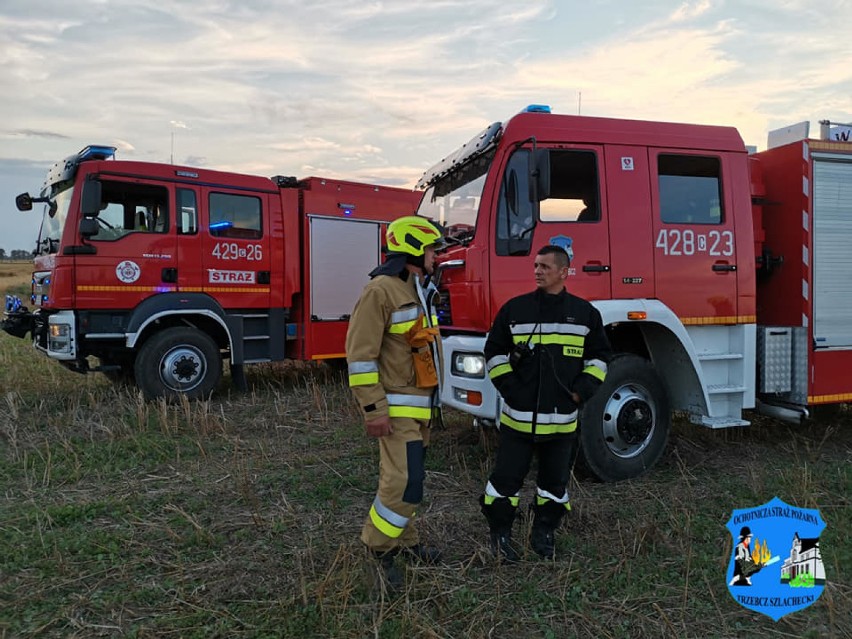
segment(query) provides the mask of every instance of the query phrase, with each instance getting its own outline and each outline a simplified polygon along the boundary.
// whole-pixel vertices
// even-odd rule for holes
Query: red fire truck
[[[426,172],[417,186],[426,190],[418,212],[448,226],[452,247],[441,256],[442,324],[445,358],[444,404],[464,410],[487,423],[497,419],[500,399],[488,377],[483,352],[486,333],[498,309],[509,298],[532,289],[534,253],[544,244],[562,245],[572,257],[568,288],[598,307],[617,355],[601,390],[583,409],[581,439],[585,463],[600,479],[613,481],[638,476],[657,462],[666,445],[672,410],[687,412],[692,422],[712,428],[748,425],[742,410],[756,408],[781,418],[800,420],[814,404],[852,401],[852,259],[848,248],[852,239],[852,144],[827,140],[799,139],[751,156],[734,128],[558,115],[535,105],[504,123],[494,123]]]
[[[235,382],[244,384],[243,364],[291,359],[310,360],[343,357],[347,320],[369,271],[380,261],[383,232],[388,221],[415,211],[421,194],[410,190],[313,177],[302,180],[280,176],[269,178],[163,164],[113,160],[115,148],[91,146],[53,166],[37,199],[25,193],[16,199],[19,210],[31,210],[34,202],[44,202],[45,208],[34,264],[31,310],[19,299],[7,295],[3,329],[20,338],[31,332],[36,348],[74,371],[101,370],[114,378],[133,379],[148,398],[183,394],[191,398],[206,397],[221,379],[223,357],[229,357]]]

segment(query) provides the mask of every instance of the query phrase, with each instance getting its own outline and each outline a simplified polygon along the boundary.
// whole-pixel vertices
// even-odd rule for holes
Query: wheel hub
[[[650,443],[653,437],[656,419],[656,408],[652,396],[648,390],[637,384],[631,383],[622,385],[613,392],[607,401],[603,417],[603,435],[607,446],[614,455],[621,458],[631,458],[640,454]]]
[[[188,346],[181,346],[166,353],[162,360],[160,370],[163,383],[170,389],[184,391],[190,390],[201,382],[206,371],[206,363],[202,353]]]
[[[623,407],[619,414],[617,421],[617,429],[620,436],[627,444],[634,445],[640,444],[649,434],[653,426],[653,415],[647,403],[638,399],[630,399]]]
[[[181,357],[178,361],[174,363],[174,368],[173,372],[175,377],[183,381],[188,381],[197,374],[199,367],[199,361],[185,357]]]

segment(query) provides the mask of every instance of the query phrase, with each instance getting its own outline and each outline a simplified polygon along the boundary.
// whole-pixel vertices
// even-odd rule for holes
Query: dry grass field
[[[32,264],[29,262],[17,262],[0,260],[0,294],[7,294],[13,292],[23,297],[29,295],[29,289],[32,273]]]
[[[514,566],[496,565],[487,551],[485,526],[476,502],[494,455],[494,433],[475,431],[463,414],[449,413],[444,428],[435,432],[427,463],[427,497],[418,516],[424,539],[443,548],[447,557],[440,567],[408,567],[405,591],[393,596],[382,587],[375,564],[358,543],[358,530],[375,492],[377,448],[365,435],[341,375],[324,366],[290,365],[247,368],[249,392],[235,393],[225,380],[209,402],[145,403],[134,390],[111,385],[102,375],[75,375],[34,352],[27,341],[0,334],[0,637],[282,637],[481,638],[837,637],[852,637],[852,481],[852,414],[845,410],[798,428],[756,416],[750,428],[711,433],[678,420],[663,461],[644,478],[614,485],[578,478],[571,484],[574,508],[557,540],[557,561],[546,563],[529,556]],[[763,503],[776,496],[801,507],[818,507],[828,526],[820,539],[828,584],[816,604],[777,622],[739,606],[728,593],[724,577],[733,544],[725,526],[732,510]],[[0,262],[0,289],[27,293],[29,273]],[[529,502],[529,482],[521,500]]]

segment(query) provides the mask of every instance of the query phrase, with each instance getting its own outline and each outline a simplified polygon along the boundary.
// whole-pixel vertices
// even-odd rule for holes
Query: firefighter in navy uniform
[[[433,273],[435,251],[443,242],[442,231],[425,217],[407,216],[390,223],[386,236],[388,255],[384,263],[370,273],[371,281],[365,286],[350,319],[346,340],[349,385],[361,410],[368,435],[379,439],[380,457],[378,490],[362,529],[361,540],[378,557],[392,589],[401,586],[403,578],[394,561],[396,556],[434,563],[441,558],[436,550],[421,544],[413,520],[423,492],[424,468],[424,449],[428,445],[430,421],[439,398],[440,340],[434,306],[438,291],[428,277]]]
[[[599,312],[588,302],[567,292],[564,288],[570,262],[568,254],[560,246],[547,245],[539,251],[535,260],[536,291],[510,299],[498,312],[486,341],[485,354],[489,376],[503,399],[499,430],[499,446],[495,466],[479,503],[489,524],[491,546],[494,553],[512,562],[519,557],[512,539],[512,527],[519,500],[519,493],[535,453],[538,459],[538,468],[531,546],[538,555],[551,560],[555,555],[554,533],[570,504],[567,489],[571,468],[578,449],[578,410],[595,392],[605,378],[611,351]]]

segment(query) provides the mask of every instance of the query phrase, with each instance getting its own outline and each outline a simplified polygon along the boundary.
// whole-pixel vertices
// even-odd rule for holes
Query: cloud
[[[35,138],[60,139],[68,139],[68,136],[52,131],[25,129],[12,130],[14,131],[0,133],[0,136],[14,138]]]
[[[119,139],[114,139],[113,142],[118,150],[130,153],[136,151],[136,147],[134,145],[127,141]]]
[[[692,20],[701,16],[708,12],[712,6],[711,0],[699,0],[696,2],[683,2],[671,15],[669,19],[672,23],[677,23]]]

